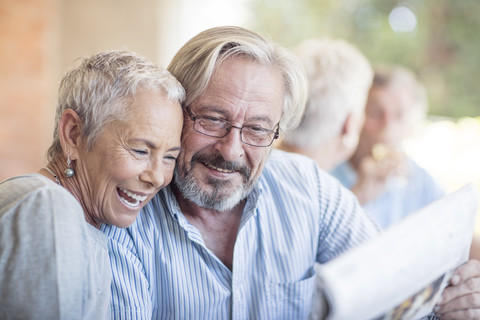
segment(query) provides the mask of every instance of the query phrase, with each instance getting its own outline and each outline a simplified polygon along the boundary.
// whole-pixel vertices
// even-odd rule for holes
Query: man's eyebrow
[[[228,112],[225,110],[221,108],[212,105],[210,106],[200,107],[199,110],[200,113],[205,112],[214,112],[222,115],[226,118],[228,116]],[[249,123],[251,121],[261,121],[273,126],[274,124],[271,118],[267,115],[258,115],[248,119]]]
[[[202,113],[208,112],[212,112],[220,114],[224,116],[228,115],[228,112],[225,110],[221,108],[214,105],[206,105],[208,106],[200,107],[198,108],[197,112]]]
[[[250,119],[249,120],[265,122],[271,125],[273,125],[273,122],[270,117],[264,115],[262,116],[257,116]]]

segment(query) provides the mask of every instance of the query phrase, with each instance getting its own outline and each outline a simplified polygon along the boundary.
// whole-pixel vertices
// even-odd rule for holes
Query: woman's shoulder
[[[91,318],[91,312],[108,310],[110,275],[108,264],[107,239],[86,222],[82,208],[70,192],[39,174],[32,174],[12,178],[0,183],[0,274],[8,274],[0,289],[0,310],[3,303],[16,310],[22,310],[24,318],[30,318],[32,313],[41,318],[59,318],[61,313],[65,318]],[[43,293],[34,297],[26,295],[24,288],[33,288]],[[39,305],[48,307],[37,309]],[[8,264],[2,263],[8,260]],[[13,297],[24,297],[19,299]]]
[[[30,174],[22,175],[10,178],[0,183],[0,201],[10,198],[23,198],[34,195],[37,193],[41,194],[47,191],[50,192],[54,192],[63,194],[68,195],[73,198],[73,197],[67,190],[60,186],[55,183],[49,179],[38,173],[34,173]]]
[[[37,219],[45,215],[56,217],[60,219],[84,219],[83,210],[78,202],[70,192],[38,173],[18,176],[8,179],[0,183],[0,219],[4,219],[12,215],[30,215],[34,214]]]

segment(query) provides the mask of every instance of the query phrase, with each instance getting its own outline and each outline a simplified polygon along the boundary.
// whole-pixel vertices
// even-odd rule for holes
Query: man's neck
[[[184,198],[180,191],[172,185],[172,190],[176,198],[182,212],[188,221],[200,231],[206,247],[210,249],[231,271],[233,266],[233,253],[242,215],[246,200],[241,201],[237,206],[230,210],[224,211],[217,211],[210,209],[201,207]]]

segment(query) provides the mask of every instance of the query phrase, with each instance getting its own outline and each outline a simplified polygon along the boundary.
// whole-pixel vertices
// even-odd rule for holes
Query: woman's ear
[[[63,113],[60,119],[58,129],[60,142],[66,156],[69,155],[71,160],[76,160],[79,154],[82,147],[82,142],[80,138],[81,137],[82,123],[77,113],[72,109],[66,109]]]

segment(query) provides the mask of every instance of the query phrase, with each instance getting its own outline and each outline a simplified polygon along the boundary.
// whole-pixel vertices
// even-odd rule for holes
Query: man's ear
[[[80,138],[81,137],[82,123],[77,113],[72,109],[66,109],[63,113],[60,119],[58,129],[60,142],[63,150],[66,156],[70,156],[70,160],[76,160],[80,152],[82,142]]]

